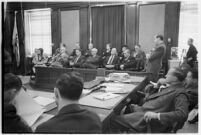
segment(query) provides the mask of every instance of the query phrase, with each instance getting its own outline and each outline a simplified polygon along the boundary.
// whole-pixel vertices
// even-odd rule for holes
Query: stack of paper
[[[120,96],[120,95],[109,93],[105,93],[98,95],[94,95],[94,98],[101,100],[107,100],[115,98]]]
[[[38,96],[36,97],[34,97],[35,102],[42,106],[45,110],[45,112],[47,112],[55,108],[56,108],[57,104],[56,106],[55,99],[49,98]]]
[[[27,94],[28,93],[23,90],[20,90],[19,94],[15,97],[14,103],[13,103],[17,110],[17,114],[22,117],[23,120],[30,126],[32,126],[36,121],[43,113],[45,110],[41,107],[43,106],[41,106],[35,102],[31,96]]]
[[[125,87],[126,85],[122,83],[105,83],[101,84],[101,86],[105,86],[105,88],[100,89],[106,91],[104,92],[117,93],[126,93],[130,92],[130,89],[125,89]]]

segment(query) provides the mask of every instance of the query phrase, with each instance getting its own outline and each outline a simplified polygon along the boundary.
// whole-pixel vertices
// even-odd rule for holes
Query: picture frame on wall
[[[171,59],[178,59],[178,47],[171,47]]]

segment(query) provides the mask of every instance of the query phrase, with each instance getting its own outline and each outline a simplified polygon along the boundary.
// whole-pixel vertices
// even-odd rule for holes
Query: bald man
[[[85,68],[95,69],[99,67],[100,63],[100,56],[97,55],[98,50],[96,48],[92,48],[94,49],[91,49],[91,55],[93,56],[89,56],[83,64],[82,67]]]

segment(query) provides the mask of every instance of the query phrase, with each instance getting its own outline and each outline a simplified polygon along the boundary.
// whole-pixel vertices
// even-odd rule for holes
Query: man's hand
[[[154,112],[146,112],[144,116],[145,121],[148,122],[152,119],[159,119],[159,115],[158,117],[159,114]]]

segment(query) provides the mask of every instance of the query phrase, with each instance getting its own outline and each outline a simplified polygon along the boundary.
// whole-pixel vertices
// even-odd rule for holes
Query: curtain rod
[[[118,3],[114,4],[116,3],[112,4],[102,4],[92,5],[88,5],[91,7],[100,7],[113,6],[118,6],[128,4],[132,4],[130,3],[125,2],[123,3]],[[137,3],[132,3],[135,4]]]

